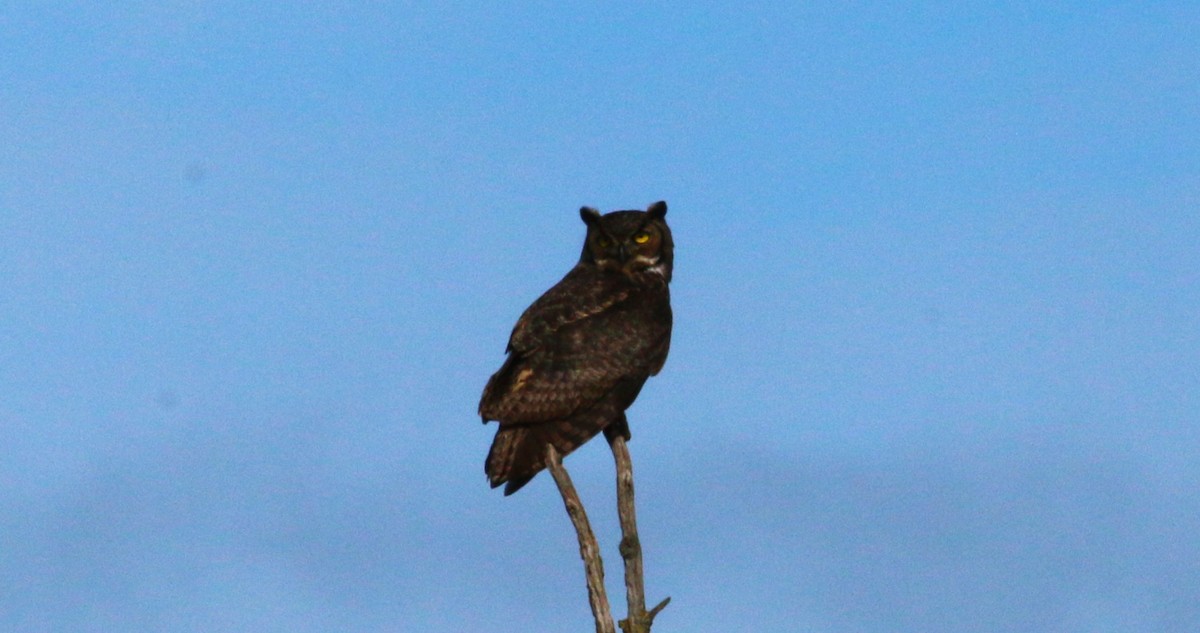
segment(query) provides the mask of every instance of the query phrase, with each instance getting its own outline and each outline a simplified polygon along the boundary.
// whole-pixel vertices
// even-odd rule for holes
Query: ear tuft
[[[646,212],[654,218],[661,219],[665,217],[667,210],[667,203],[664,201],[659,201],[650,205]]]
[[[599,222],[601,217],[600,213],[597,209],[590,207],[584,206],[580,208],[580,216],[584,223],[590,226]]]

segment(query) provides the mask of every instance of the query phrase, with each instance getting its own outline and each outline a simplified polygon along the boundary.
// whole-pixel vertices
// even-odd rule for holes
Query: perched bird
[[[515,325],[507,345],[507,360],[486,384],[478,410],[483,422],[496,421],[500,424],[484,466],[492,488],[505,484],[505,496],[516,492],[546,466],[546,446],[551,443],[563,457],[603,430],[610,439],[618,435],[630,438],[625,410],[634,402],[647,378],[660,372],[668,353],[672,324],[669,289],[673,266],[673,240],[665,218],[668,205],[660,200],[644,211],[626,210],[604,214],[585,206],[579,212],[588,230],[579,262],[557,283],[527,308]]]

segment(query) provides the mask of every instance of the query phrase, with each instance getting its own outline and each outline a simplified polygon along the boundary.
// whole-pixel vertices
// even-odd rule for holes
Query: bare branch
[[[583,506],[574,486],[553,445],[548,443],[546,451],[547,465],[558,487],[568,514],[577,532],[581,558],[584,560],[589,602],[595,621],[597,633],[616,633],[604,584],[603,566],[598,546]]]
[[[625,439],[620,433],[614,433],[608,439],[616,462],[618,510],[622,535],[619,549],[624,563],[628,616],[619,623],[624,633],[649,633],[655,616],[670,602],[669,596],[648,613],[645,607],[644,576],[641,544],[638,536],[634,495],[632,461]]]

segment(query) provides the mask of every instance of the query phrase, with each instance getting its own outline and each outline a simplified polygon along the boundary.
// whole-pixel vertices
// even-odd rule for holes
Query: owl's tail
[[[551,443],[561,456],[565,456],[602,431],[602,424],[579,425],[575,419],[531,425],[513,426],[503,426],[498,430],[485,464],[485,471],[493,488],[505,483],[504,495],[512,495],[546,467],[546,446]]]

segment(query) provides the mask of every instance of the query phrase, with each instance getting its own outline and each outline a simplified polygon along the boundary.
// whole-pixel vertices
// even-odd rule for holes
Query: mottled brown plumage
[[[579,212],[588,229],[580,261],[564,278],[539,298],[520,317],[509,340],[505,364],[487,381],[478,410],[484,422],[499,421],[499,427],[484,467],[493,488],[505,483],[505,495],[514,493],[545,467],[545,446],[550,443],[564,456],[602,431],[630,437],[624,411],[633,403],[647,378],[658,373],[667,357],[672,321],[668,284],[672,276],[673,246],[670,230],[665,222],[666,202],[657,202],[646,211],[618,211],[603,215],[586,207]]]

